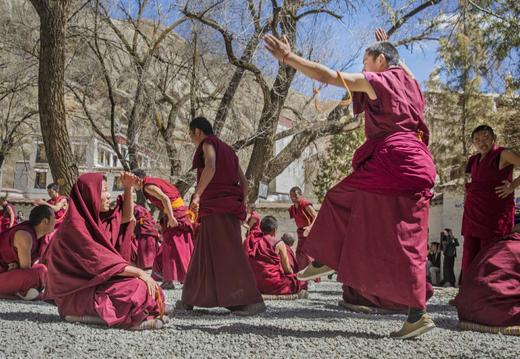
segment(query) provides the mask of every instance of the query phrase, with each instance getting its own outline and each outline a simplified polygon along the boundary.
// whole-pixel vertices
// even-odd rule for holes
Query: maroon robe
[[[29,269],[17,269],[8,271],[8,265],[11,263],[18,263],[18,255],[13,244],[15,234],[19,231],[24,231],[30,234],[32,238],[31,261],[33,264],[39,258],[39,243],[33,226],[26,221],[11,228],[5,231],[0,234],[0,297],[15,297],[17,293],[25,294],[30,288],[41,289],[45,287],[47,268],[42,264],[34,264]]]
[[[338,280],[361,292],[408,307],[424,308],[426,295],[426,272],[427,238],[429,203],[436,174],[432,157],[427,147],[429,132],[423,119],[424,101],[418,82],[411,78],[399,67],[393,67],[377,73],[366,72],[365,76],[373,88],[378,98],[371,101],[365,93],[354,93],[354,113],[365,112],[365,132],[367,140],[356,152],[353,159],[353,172],[328,191],[305,245],[305,250],[319,262],[327,265],[338,272]]]
[[[14,217],[13,228],[17,223],[16,214],[16,210],[14,206],[9,203],[1,210],[0,211],[0,233],[9,229],[10,228],[10,214],[8,208],[10,208],[13,212]]]
[[[156,223],[151,214],[147,209],[142,206],[136,204],[134,207],[134,216],[136,220],[135,236],[137,241],[136,258],[136,266],[142,269],[151,269],[158,251],[158,246],[159,234],[156,227]]]
[[[249,222],[252,218],[255,222],[251,228],[248,231],[246,235],[247,236],[252,235],[257,232],[260,231],[260,225],[261,219],[259,215],[256,211],[252,211],[248,220],[246,221]]]
[[[184,282],[193,251],[193,244],[192,237],[193,229],[192,224],[188,215],[188,209],[185,205],[179,192],[173,184],[158,178],[144,177],[143,186],[155,185],[168,197],[171,203],[174,216],[179,225],[173,228],[167,226],[168,218],[166,215],[162,216],[160,224],[161,224],[162,243],[160,253],[156,258],[157,263],[154,264],[154,272],[161,274],[163,280],[169,282]],[[143,191],[145,196],[150,202],[164,213],[167,212],[160,200]]]
[[[80,176],[72,189],[70,198],[68,214],[51,243],[48,255],[48,281],[46,289],[46,296],[57,304],[60,316],[98,316],[110,326],[129,328],[137,325],[160,314],[160,309],[156,299],[150,296],[145,282],[137,278],[117,276],[129,265],[134,223],[122,224],[122,201],[120,196],[115,209],[107,213],[100,213],[99,208],[102,189],[102,175],[98,173],[88,173]],[[161,296],[162,292],[158,289]]]
[[[311,263],[313,259],[304,249],[304,245],[307,238],[304,234],[305,228],[306,227],[312,224],[312,217],[308,210],[308,207],[312,207],[312,203],[305,199],[301,198],[297,206],[293,204],[289,209],[289,214],[291,219],[294,219],[297,227],[297,231],[298,239],[296,251],[296,256],[299,268],[305,268]]]
[[[491,243],[487,247],[483,248],[466,268],[464,274],[464,278],[459,289],[455,302],[460,320],[472,322],[490,326],[520,326],[520,234],[516,233]]]
[[[505,198],[499,198],[495,191],[495,187],[503,185],[502,181],[512,181],[514,167],[510,165],[499,171],[500,158],[504,148],[493,146],[492,150],[483,158],[479,153],[469,158],[466,172],[471,174],[471,180],[466,186],[466,194],[462,226],[462,232],[464,236],[462,266],[462,271],[465,277],[465,270],[477,255],[481,249],[491,244],[495,241],[511,233],[514,226],[514,216],[515,206],[513,193]]]
[[[249,263],[254,274],[258,290],[263,294],[282,295],[295,294],[304,288],[305,283],[296,279],[296,272],[289,274],[285,273],[281,263],[281,259],[275,248],[277,244],[282,241],[268,235],[266,235],[261,232],[257,232],[248,238],[245,250],[249,259]]]
[[[228,307],[248,305],[262,302],[262,297],[256,287],[254,277],[242,246],[241,229],[240,221],[246,218],[245,206],[242,189],[239,184],[239,161],[233,149],[215,136],[209,136],[200,144],[195,153],[193,161],[193,168],[197,170],[197,176],[199,180],[204,166],[204,161],[202,147],[205,142],[214,147],[216,155],[216,171],[213,178],[201,196],[199,211],[200,225],[196,235],[195,248],[183,289],[182,300],[187,305],[203,307]]]

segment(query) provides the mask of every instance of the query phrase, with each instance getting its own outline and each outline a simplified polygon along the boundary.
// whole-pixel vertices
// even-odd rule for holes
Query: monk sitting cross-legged
[[[244,242],[245,251],[248,256],[250,265],[255,277],[258,290],[263,294],[279,295],[300,294],[300,298],[306,298],[308,295],[304,289],[305,283],[298,280],[291,264],[285,243],[281,240],[276,238],[276,234],[278,226],[277,220],[272,216],[265,216],[260,223],[260,231],[255,233]]]
[[[21,298],[25,300],[32,300],[40,297],[40,292],[45,286],[47,270],[43,264],[34,264],[38,260],[39,252],[40,240],[54,229],[54,224],[55,220],[53,211],[49,207],[44,205],[40,205],[32,209],[28,221],[19,224],[5,231],[0,234],[0,296],[10,298]]]
[[[123,196],[119,196],[115,208],[110,209],[110,195],[106,178],[101,173],[88,173],[80,176],[74,185],[71,192],[68,214],[52,240],[48,253],[48,282],[45,295],[56,303],[60,316],[68,321],[101,324],[129,329],[159,329],[167,319],[163,314],[168,312],[164,305],[164,296],[157,284],[146,272],[129,264],[131,259],[134,224],[133,215],[132,187],[136,180],[131,173],[121,173],[121,179],[124,190]]]

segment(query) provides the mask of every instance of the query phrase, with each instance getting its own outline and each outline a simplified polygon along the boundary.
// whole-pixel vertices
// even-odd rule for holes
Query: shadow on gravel
[[[58,314],[52,314],[29,312],[8,312],[6,313],[0,312],[0,320],[13,321],[30,321],[44,323],[49,323],[62,322],[62,321]]]
[[[427,304],[427,311],[430,312],[434,313],[451,312],[456,312],[456,307],[452,306],[451,306],[448,304],[431,304],[433,305]]]
[[[320,329],[319,331],[305,330],[296,330],[267,325],[257,325],[242,323],[236,323],[216,328],[210,328],[205,326],[195,325],[175,325],[176,329],[184,331],[197,330],[214,335],[218,335],[224,333],[230,334],[255,335],[259,335],[270,338],[283,337],[316,338],[332,338],[340,336],[346,338],[353,337],[365,339],[378,339],[387,338],[387,336],[374,333],[364,333],[334,330],[326,330]]]

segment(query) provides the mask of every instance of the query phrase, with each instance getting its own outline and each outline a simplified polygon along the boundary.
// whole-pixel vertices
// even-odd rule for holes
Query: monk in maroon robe
[[[514,213],[515,209],[514,196],[514,190],[520,186],[520,177],[513,181],[513,171],[515,166],[520,166],[520,156],[513,152],[496,145],[496,137],[492,128],[484,124],[476,128],[472,134],[473,143],[479,153],[470,157],[467,164],[466,171],[470,176],[470,180],[466,186],[466,194],[462,226],[462,233],[464,237],[462,264],[463,281],[466,269],[481,250],[507,235],[511,234],[514,224]]]
[[[55,220],[53,211],[48,206],[37,206],[31,210],[29,220],[15,226],[5,231],[0,234],[0,297],[7,298],[21,298],[25,300],[33,300],[38,298],[45,285],[47,272],[47,268],[42,264],[38,264],[40,240],[42,238],[53,230]]]
[[[156,223],[151,213],[143,206],[135,204],[134,207],[134,215],[136,222],[135,235],[137,243],[136,266],[142,269],[151,269],[158,251],[159,234],[156,227]]]
[[[328,84],[344,87],[353,92],[354,113],[358,114],[364,112],[366,141],[356,152],[353,159],[354,172],[328,191],[305,245],[305,250],[319,262],[308,267],[298,278],[306,280],[329,274],[335,269],[338,274],[338,280],[359,291],[408,307],[409,315],[401,330],[391,333],[392,337],[406,339],[421,335],[435,327],[433,320],[425,313],[427,236],[429,204],[436,174],[431,154],[427,147],[430,134],[423,118],[424,101],[419,85],[409,70],[400,62],[398,52],[392,44],[386,41],[381,41],[367,48],[363,58],[364,73],[342,73],[305,59],[292,52],[288,42],[267,34],[265,38],[267,48],[277,59],[310,77]],[[386,33],[379,29],[376,34],[377,40],[387,40]]]
[[[260,219],[261,221],[259,214],[258,214],[254,205],[249,205],[248,208],[248,214],[244,224],[244,226],[246,229],[246,237],[260,230]]]
[[[258,290],[263,294],[278,295],[286,295],[302,293],[302,298],[307,297],[307,293],[304,289],[305,283],[297,279],[295,270],[291,266],[285,243],[280,239],[275,238],[278,225],[277,219],[271,216],[267,216],[262,219],[260,226],[260,231],[256,232],[248,237],[244,244],[244,248],[249,259],[249,263],[254,274]]]
[[[162,179],[146,176],[145,172],[141,170],[135,170],[134,173],[140,180],[137,187],[142,190],[145,197],[164,214],[161,219],[161,229],[162,243],[160,251],[161,256],[155,256],[159,262],[154,267],[154,273],[161,273],[163,281],[162,286],[163,289],[174,289],[174,282],[183,283],[186,275],[193,251],[193,243],[192,239],[193,227],[189,215],[188,208],[185,204],[181,195],[176,187],[172,184]]]
[[[164,296],[157,284],[146,272],[129,264],[134,226],[133,215],[132,187],[136,180],[132,174],[122,172],[121,179],[124,189],[124,194],[118,198],[115,208],[110,209],[110,195],[107,182],[103,175],[98,173],[88,173],[80,176],[71,191],[68,214],[51,242],[48,255],[48,281],[45,295],[56,303],[60,316],[70,322],[94,323],[130,329],[160,329],[168,318],[162,315],[169,312],[164,305]]]
[[[16,210],[14,206],[8,202],[6,198],[2,197],[0,200],[0,206],[2,206],[2,210],[0,210],[0,233],[7,230],[11,228],[17,224],[16,214]]]
[[[520,233],[515,233],[492,242],[481,250],[465,268],[464,275],[455,303],[458,311],[459,320],[495,327],[520,326]]]
[[[304,249],[305,242],[309,233],[309,231],[316,218],[317,214],[311,203],[304,198],[302,191],[299,187],[293,187],[290,191],[290,197],[293,204],[289,209],[289,214],[291,219],[294,219],[297,227],[297,231],[298,239],[296,251],[296,257],[298,262],[298,266],[303,269],[311,263],[313,259]]]
[[[255,284],[255,280],[242,246],[240,222],[246,219],[245,200],[247,193],[247,181],[240,167],[239,160],[233,149],[214,135],[212,127],[207,119],[200,117],[190,121],[190,134],[192,141],[197,147],[193,160],[193,168],[197,170],[197,185],[192,198],[191,208],[198,213],[200,224],[196,235],[195,248],[183,288],[182,299],[178,304],[179,308],[190,309],[194,307],[226,307],[238,315],[252,315],[265,311],[265,305]]]

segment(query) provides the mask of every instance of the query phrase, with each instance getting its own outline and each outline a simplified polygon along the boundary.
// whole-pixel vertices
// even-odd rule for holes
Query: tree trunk
[[[64,95],[65,48],[68,13],[72,1],[30,0],[40,17],[40,41],[39,64],[38,97],[40,123],[43,140],[48,158],[50,168],[54,181],[60,185],[63,193],[69,193],[78,175],[78,168],[74,160],[67,128]]]

